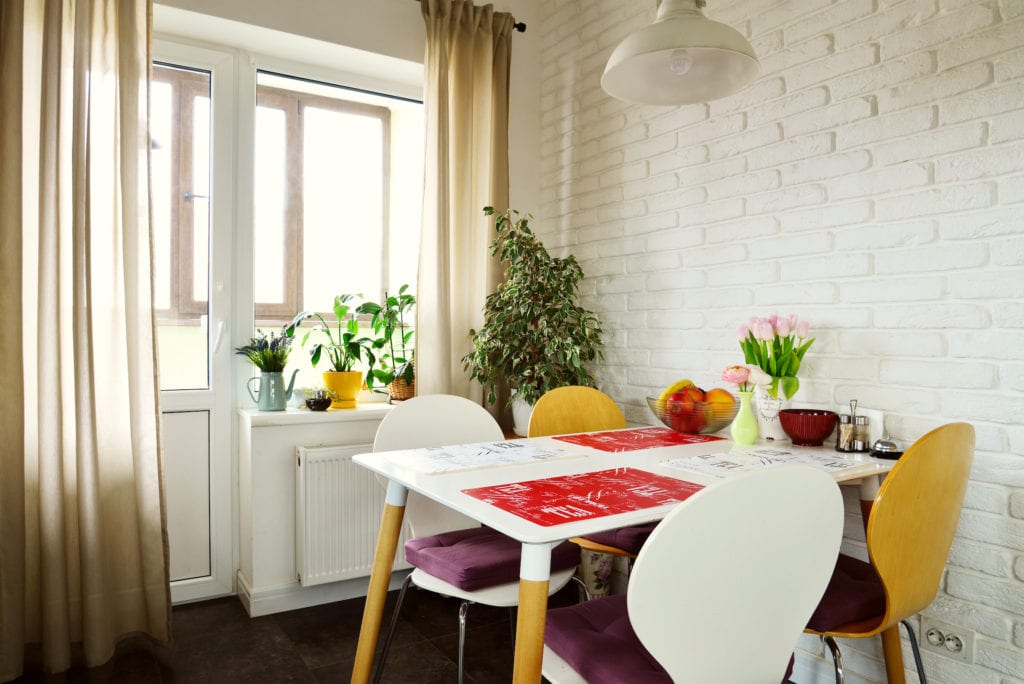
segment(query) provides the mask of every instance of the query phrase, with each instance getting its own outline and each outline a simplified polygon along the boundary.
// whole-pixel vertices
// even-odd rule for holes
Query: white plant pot
[[[760,439],[767,440],[789,440],[782,428],[778,415],[781,410],[788,407],[789,401],[782,398],[771,398],[764,386],[757,386],[755,391],[756,407],[755,414],[758,422],[759,434]]]
[[[519,397],[518,393],[513,396],[512,402],[513,426],[513,430],[515,434],[521,437],[527,437],[529,424],[533,409],[533,405],[528,403]]]

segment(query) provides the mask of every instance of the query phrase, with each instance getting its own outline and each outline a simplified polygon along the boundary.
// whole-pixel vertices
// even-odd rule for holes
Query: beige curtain
[[[7,341],[2,352],[0,514],[0,681],[12,680],[23,670],[28,652],[49,672],[61,671],[80,661],[88,667],[108,661],[121,637],[143,633],[163,643],[169,640],[169,591],[158,429],[159,421],[152,305],[148,165],[148,81],[151,16],[149,0],[3,0],[0,4],[0,122],[0,209],[3,225],[0,234],[0,314]]]
[[[469,331],[482,325],[485,297],[497,287],[501,274],[500,266],[487,249],[493,237],[493,223],[481,211],[487,205],[504,212],[508,205],[508,125],[510,46],[513,20],[510,14],[494,12],[491,6],[477,7],[467,0],[421,0],[421,6],[426,25],[425,96],[427,127],[424,205],[417,294],[418,315],[416,362],[417,394],[448,393],[483,401],[482,387],[471,382],[460,361],[472,348]]]

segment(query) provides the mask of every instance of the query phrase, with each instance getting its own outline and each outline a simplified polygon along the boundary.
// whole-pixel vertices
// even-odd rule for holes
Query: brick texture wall
[[[601,386],[623,404],[631,421],[651,422],[643,398],[684,375],[712,387],[726,364],[742,361],[733,330],[751,315],[795,313],[811,321],[817,339],[801,369],[802,401],[840,408],[851,399],[884,412],[887,431],[906,444],[943,421],[968,420],[976,427],[978,447],[960,527],[938,598],[926,613],[977,633],[973,663],[924,653],[931,682],[1003,684],[1024,679],[1024,0],[709,0],[708,14],[749,36],[760,57],[764,73],[749,89],[724,100],[675,108],[631,106],[606,96],[599,87],[600,74],[613,45],[654,18],[654,0],[546,0],[541,3],[541,207],[528,207],[548,247],[576,254],[586,271],[585,303],[605,321],[606,359],[598,369]],[[849,682],[885,681],[877,639],[844,642]],[[831,682],[831,675],[816,640],[804,638],[797,680]],[[849,525],[848,549],[859,545],[857,525]]]

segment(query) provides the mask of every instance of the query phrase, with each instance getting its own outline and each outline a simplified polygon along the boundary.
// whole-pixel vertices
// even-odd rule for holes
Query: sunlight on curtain
[[[500,265],[489,254],[488,246],[493,237],[493,224],[481,211],[487,204],[503,212],[508,206],[508,147],[509,69],[513,18],[508,13],[494,13],[491,6],[477,7],[467,0],[421,0],[426,27],[425,94],[427,126],[423,222],[417,294],[416,382],[418,394],[451,393],[483,402],[482,390],[462,368],[461,358],[473,348],[468,332],[481,326],[486,295],[495,289],[501,277]]]
[[[0,681],[17,677],[25,665],[26,652],[37,653],[44,670],[58,673],[73,664],[98,665],[109,659],[121,637],[144,633],[163,643],[169,639],[169,587],[159,448],[159,420],[152,305],[148,171],[148,78],[151,16],[149,0],[107,0],[77,1],[5,0],[0,7],[0,89],[4,104],[0,137],[0,204],[4,226],[0,256],[5,294],[0,314],[10,339],[2,361],[8,387],[0,395],[4,453],[0,468]]]

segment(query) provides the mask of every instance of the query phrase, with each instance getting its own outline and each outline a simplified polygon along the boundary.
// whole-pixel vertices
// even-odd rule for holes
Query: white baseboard
[[[255,617],[366,596],[369,581],[369,577],[358,578],[303,588],[297,581],[294,584],[254,593],[242,572],[238,570],[236,578],[239,599],[250,617]],[[389,589],[397,589],[409,573],[408,569],[392,572]]]

